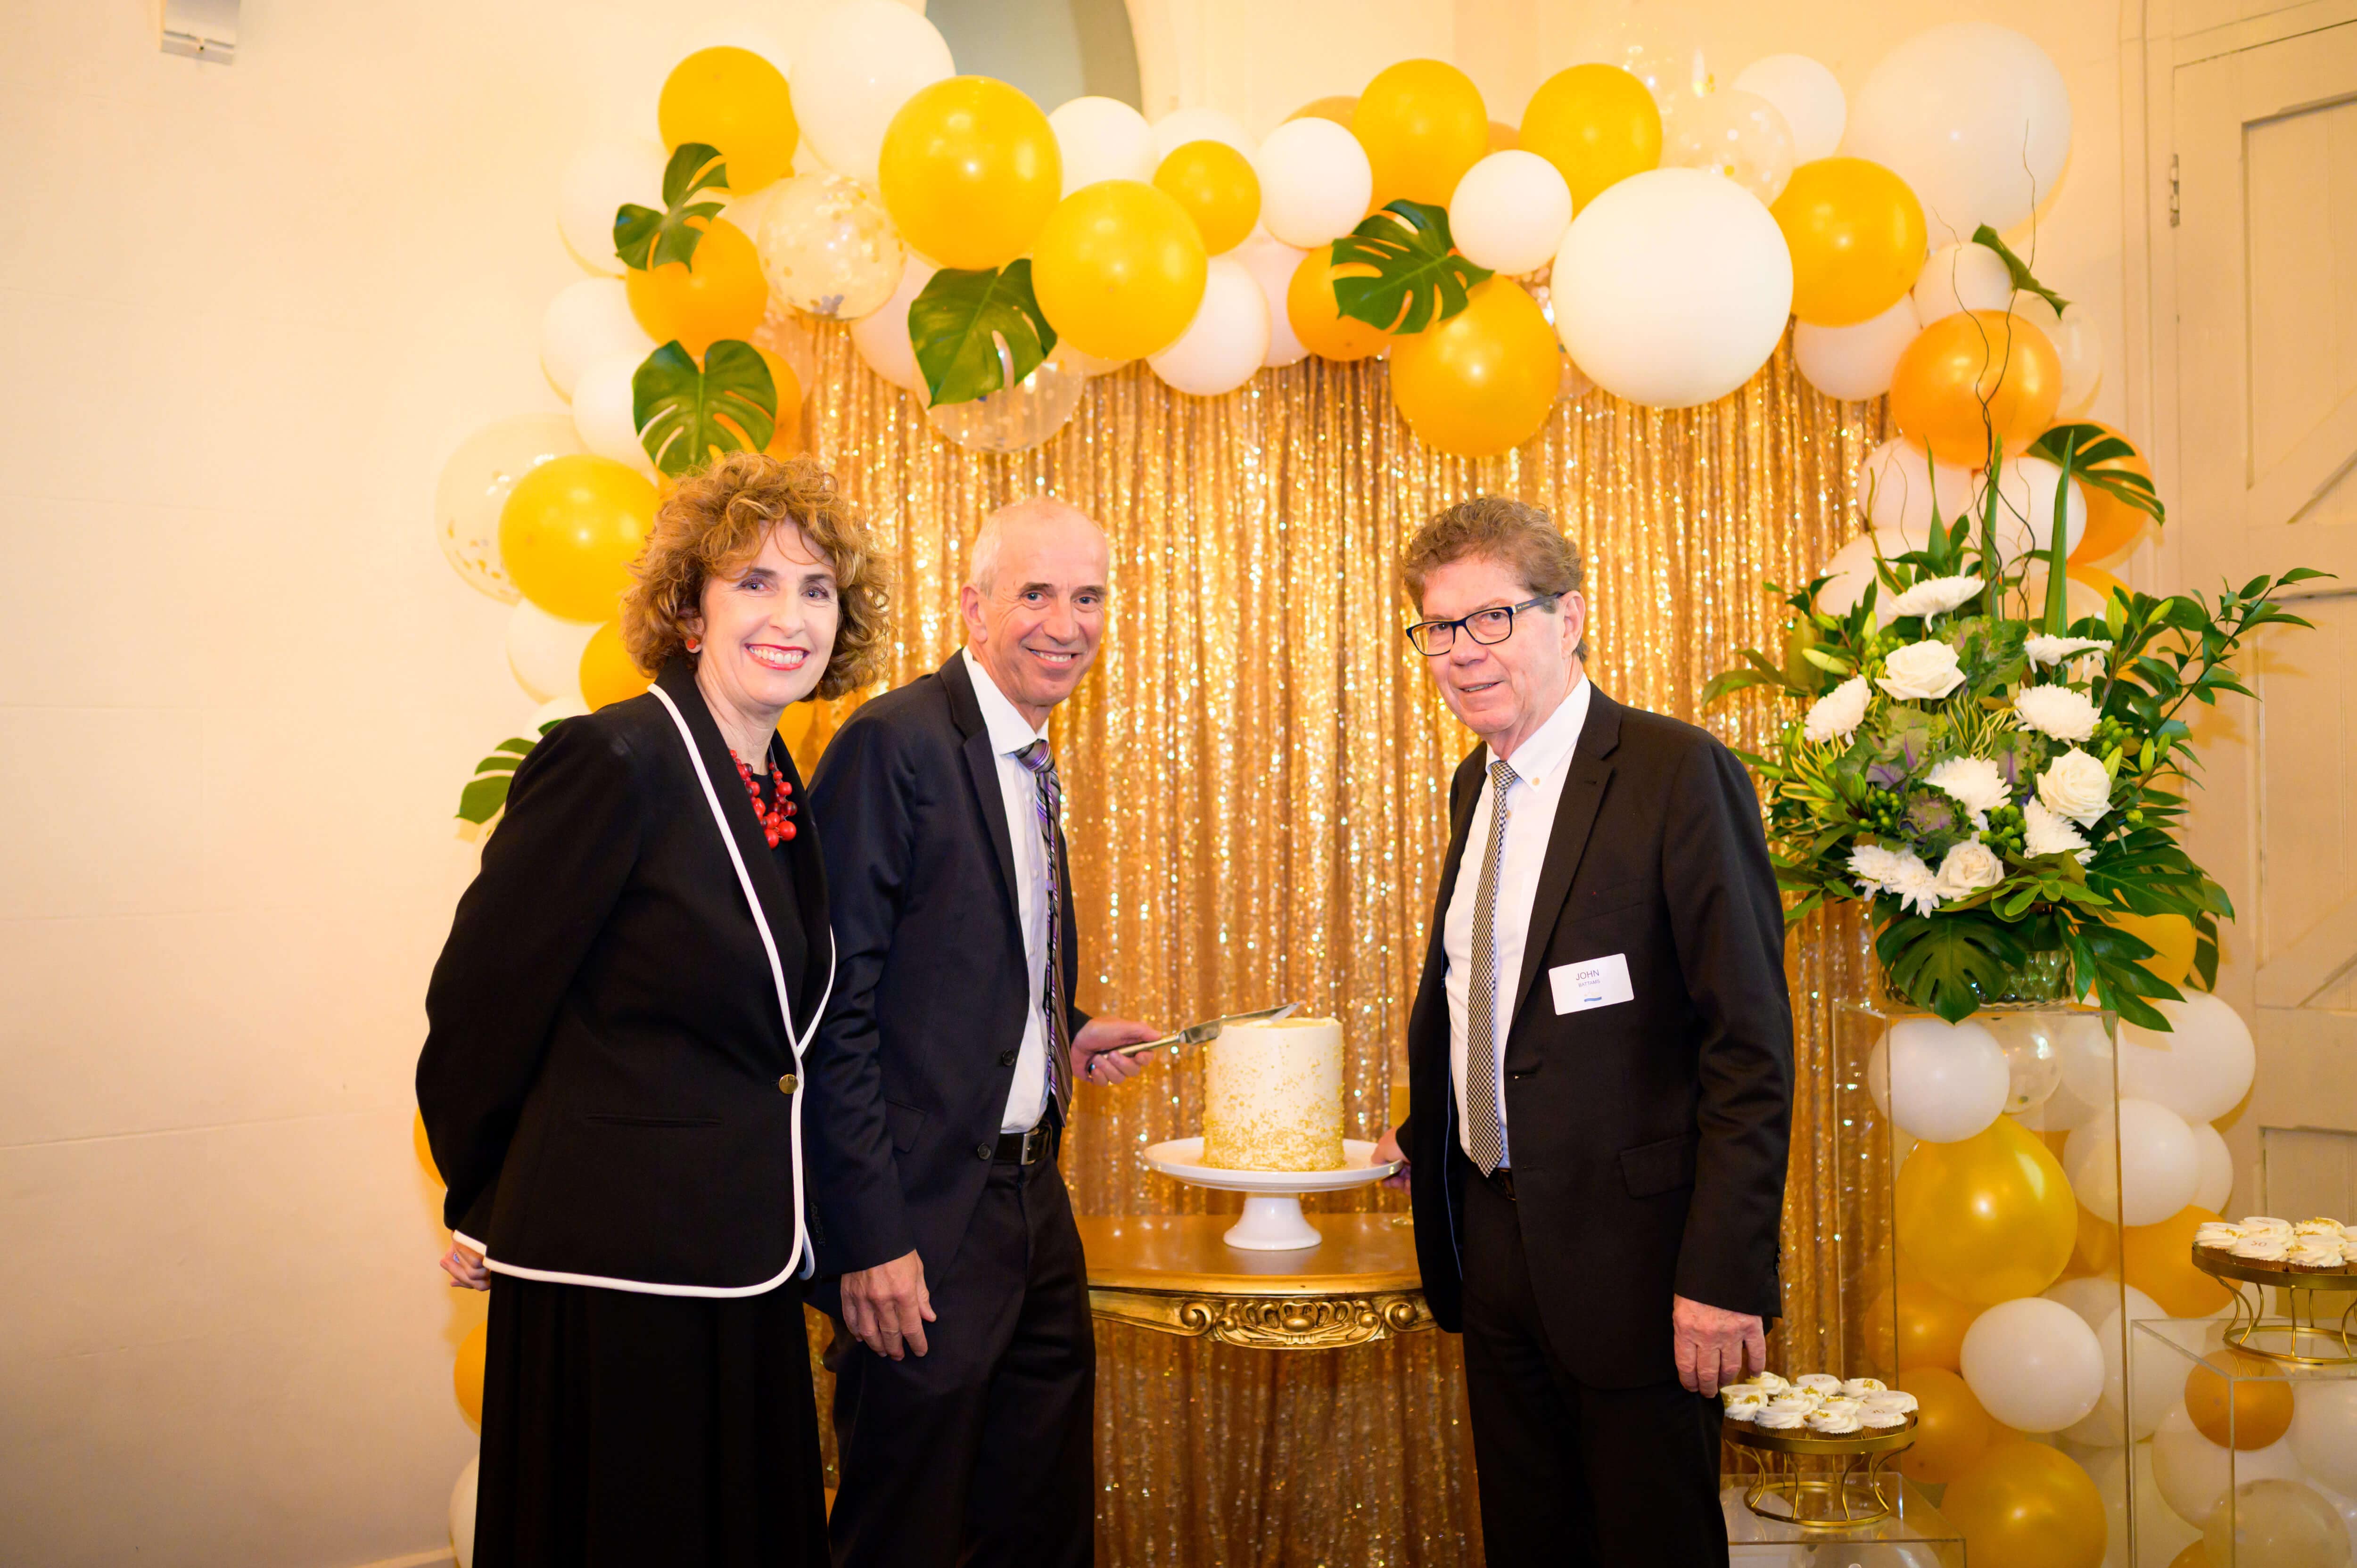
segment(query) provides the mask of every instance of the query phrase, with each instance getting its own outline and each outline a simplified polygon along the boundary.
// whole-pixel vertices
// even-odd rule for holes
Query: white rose
[[[2086,841],[2072,823],[2056,814],[2040,801],[2033,800],[2024,804],[2025,833],[2025,853],[2032,857],[2072,853],[2083,865],[2092,858],[2093,851],[2086,846]]]
[[[2059,816],[2071,819],[2082,828],[2090,828],[2108,811],[2112,779],[2101,761],[2075,746],[2050,764],[2037,780],[2039,801]]]
[[[1943,614],[1981,594],[1986,584],[1981,576],[1974,575],[1921,580],[1898,595],[1883,608],[1882,618],[1887,621],[1908,617],[1927,618]]]
[[[2093,735],[2100,714],[2088,694],[2065,685],[2031,685],[2018,692],[2013,703],[2018,719],[2024,727],[2068,742],[2084,741]]]
[[[1936,912],[1943,895],[1938,875],[1915,854],[1910,852],[1897,854],[1894,874],[1886,889],[1897,895],[1905,906],[1921,915],[1929,916]]]
[[[1855,676],[1844,682],[1813,703],[1803,722],[1803,738],[1813,743],[1823,743],[1835,738],[1846,742],[1863,721],[1872,694],[1863,676]]]
[[[2081,653],[2109,649],[2114,645],[2108,640],[2042,635],[2029,638],[2024,650],[2034,665],[2041,667],[2054,665]]]
[[[1871,897],[1887,889],[1899,874],[1900,855],[1878,845],[1858,843],[1853,846],[1848,864],[1850,871],[1857,878],[1866,896]]]
[[[1999,857],[1985,844],[1976,840],[1953,845],[1943,858],[1936,877],[1943,897],[1956,899],[2003,882],[2006,873]]]
[[[1876,682],[1891,697],[1903,700],[1935,700],[1944,697],[1964,681],[1954,650],[1944,642],[1928,639],[1898,649],[1886,658],[1884,673]]]
[[[1926,777],[1928,785],[1949,795],[1973,815],[1975,826],[1986,828],[1986,813],[2007,803],[2010,798],[2009,789],[1996,762],[1986,757],[1961,757],[1947,758],[1934,767]]]

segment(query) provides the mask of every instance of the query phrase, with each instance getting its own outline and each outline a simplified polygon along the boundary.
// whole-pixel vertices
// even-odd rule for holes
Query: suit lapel
[[[939,670],[954,723],[963,736],[963,751],[969,779],[999,870],[1004,909],[1009,922],[1020,929],[1010,826],[996,758],[962,651],[952,655]]]
[[[1591,687],[1588,707],[1560,796],[1531,911],[1512,1006],[1507,1015],[1509,1037],[1547,950],[1546,935],[1554,929],[1571,888],[1614,769],[1608,757],[1617,745],[1621,708],[1598,689]]]
[[[815,1008],[826,990],[834,956],[824,867],[813,816],[807,809],[807,792],[798,770],[781,738],[772,747],[773,763],[792,784],[792,798],[805,805],[795,820],[800,832],[786,848],[792,864],[794,893],[804,940],[805,966],[802,985],[789,984],[790,995]],[[800,1024],[806,1031],[813,1020],[806,1015]]]
[[[1484,777],[1479,762],[1486,748],[1479,746],[1459,766],[1452,780],[1450,835],[1444,859],[1444,868],[1430,922],[1426,972],[1438,973],[1445,972],[1445,919],[1461,866],[1470,823],[1480,799],[1480,786],[1473,781]]]
[[[791,946],[786,912],[792,902],[737,775],[737,767],[694,680],[693,663],[682,657],[667,661],[657,681],[675,703],[695,740],[696,749],[720,806],[720,814],[745,865],[772,938],[783,949]],[[790,1006],[811,1001],[807,974],[785,974]],[[804,924],[806,951],[824,930]],[[804,886],[803,869],[816,861],[814,854],[796,863],[797,883]],[[807,883],[823,898],[823,885],[813,869]],[[798,826],[810,822],[806,811],[796,818]],[[796,779],[795,799],[802,799],[802,790]],[[773,742],[772,757],[783,748]],[[787,777],[793,779],[789,760]]]

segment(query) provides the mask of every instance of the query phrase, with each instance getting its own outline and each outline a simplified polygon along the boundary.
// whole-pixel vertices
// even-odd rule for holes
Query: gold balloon
[[[626,295],[635,318],[657,345],[676,340],[689,355],[700,360],[714,340],[747,338],[760,325],[768,306],[768,287],[755,244],[742,231],[723,218],[707,224],[690,263],[667,262],[650,270],[632,268],[625,274]]]
[[[1518,129],[1519,147],[1548,159],[1564,175],[1577,210],[1615,182],[1658,166],[1663,145],[1662,114],[1651,92],[1634,75],[1616,66],[1592,63],[1574,66],[1551,77],[1534,93]]]
[[[1900,1455],[1899,1466],[1905,1476],[1919,1482],[1948,1482],[1979,1463],[1996,1428],[1958,1373],[1946,1368],[1921,1367],[1902,1371],[1893,1380],[1895,1386],[1915,1395],[1919,1404],[1915,1442]]]
[[[2008,1116],[1999,1116],[1987,1130],[1960,1142],[1920,1144],[1900,1168],[1895,1184],[1894,1219],[1898,1241],[1932,1285],[1962,1302],[1983,1306],[2044,1291],[2069,1262],[2077,1225],[2077,1206],[2060,1164],[2042,1142]]]
[[[1512,279],[1498,277],[1476,286],[1464,310],[1415,336],[1396,339],[1391,360],[1391,390],[1399,411],[1417,437],[1437,449],[1458,456],[1481,457],[1510,451],[1539,433],[1552,411],[1561,384],[1561,356],[1554,331],[1534,299]]]
[[[1878,164],[1855,157],[1827,157],[1799,165],[1770,209],[1786,239],[1793,271],[1792,314],[1803,323],[1829,327],[1857,325],[1881,314],[1911,290],[1923,265],[1926,241],[1925,218],[1914,193],[1899,177]]]
[[[1878,1300],[1869,1331],[1889,1340],[1890,1353],[1881,1363],[1902,1371],[1923,1367],[1959,1369],[1963,1337],[1980,1309],[1951,1296],[1914,1276],[1909,1262],[1901,1256],[1894,1289],[1887,1289]]]
[[[2102,1493],[2083,1468],[2060,1450],[2023,1439],[2008,1438],[1991,1445],[1979,1463],[1949,1484],[1940,1509],[1964,1536],[1967,1560],[2015,1568],[2101,1568],[2109,1529]]]
[[[628,466],[602,456],[577,453],[554,458],[519,479],[501,510],[500,534],[501,555],[522,594],[552,616],[577,621],[604,621],[616,616],[619,596],[630,581],[627,566],[641,548],[651,525],[657,500],[656,487]]]
[[[894,115],[885,134],[879,160],[879,188],[891,217],[911,248],[948,268],[993,271],[1029,251],[1060,194],[1062,177],[1058,144],[1045,114],[1019,89],[982,76],[962,76],[933,82],[911,95]]]
[[[2221,1349],[2209,1355],[2187,1375],[2184,1394],[2186,1412],[2201,1434],[2216,1445],[2247,1451],[2268,1447],[2286,1434],[2295,1413],[2295,1401],[2287,1366],[2241,1351]]]
[[[479,1432],[481,1424],[486,1369],[487,1324],[477,1324],[465,1337],[458,1348],[453,1371],[454,1389],[457,1402],[467,1420]]]
[[[1330,95],[1311,101],[1286,116],[1287,122],[1311,117],[1327,119],[1349,128],[1358,102],[1357,95]]]
[[[1196,225],[1208,254],[1217,255],[1231,250],[1249,237],[1258,219],[1262,196],[1257,177],[1250,159],[1225,143],[1206,139],[1181,145],[1160,163],[1152,183],[1178,201]]]
[[[2170,1561],[2168,1568],[2211,1568],[2211,1562],[2204,1541],[2197,1540],[2189,1544]]]
[[[2171,1317],[2205,1317],[2228,1305],[2232,1294],[2222,1282],[2192,1265],[2193,1237],[2201,1225],[2216,1221],[2220,1217],[2205,1208],[2190,1206],[2169,1219],[2152,1225],[2124,1228],[2120,1232],[2121,1272],[2126,1283],[2151,1297]]]
[[[1489,151],[1489,124],[1480,91],[1463,70],[1435,59],[1409,59],[1387,67],[1370,81],[1352,110],[1349,127],[1366,150],[1373,176],[1372,209],[1401,199],[1445,207],[1464,173]]]
[[[2061,388],[2060,360],[2050,342],[2033,324],[2003,311],[1979,310],[1952,314],[1924,328],[1900,354],[1889,391],[1889,412],[1900,429],[1943,462],[1975,469],[1988,464],[1991,435],[2002,442],[2030,441],[2050,425]]]
[[[580,691],[592,712],[645,693],[652,679],[637,669],[625,648],[619,622],[608,622],[597,628],[585,646],[578,665]]]
[[[1193,220],[1171,196],[1142,181],[1104,180],[1082,188],[1060,202],[1049,214],[1034,250],[1032,276],[1039,306],[1057,332],[1083,352],[1118,362],[1157,354],[1182,336],[1202,301],[1209,258]]]
[[[723,46],[699,50],[683,59],[664,81],[658,102],[658,124],[667,150],[693,141],[712,146],[723,156],[732,192],[743,193],[759,189],[789,174],[799,140],[799,128],[791,105],[787,80],[770,60],[748,49]]]
[[[2114,1273],[2119,1259],[2120,1233],[2115,1225],[2081,1206],[2077,1207],[2077,1225],[2071,1262],[2065,1272],[2074,1275],[2108,1275]],[[2066,1141],[2058,1137],[2056,1144]]]
[[[1313,354],[1333,361],[1363,359],[1383,349],[1391,339],[1383,329],[1340,313],[1332,281],[1339,276],[1372,276],[1376,269],[1361,263],[1335,264],[1330,243],[1308,252],[1297,268],[1286,292],[1286,310],[1296,338]]]
[[[438,1187],[447,1185],[433,1156],[425,1127],[420,1111],[414,1114],[413,1132],[413,1144],[415,1155],[421,1165]]]
[[[2084,529],[2070,557],[2072,564],[2099,565],[2130,550],[2154,524],[2149,515],[2093,485],[2083,485],[2087,508]],[[2139,452],[2095,464],[2091,471],[2120,470],[2139,474],[2148,481],[2152,477],[2149,466]],[[2126,441],[2126,433],[2095,421],[2074,421],[2098,424],[2106,434]]]
[[[2139,961],[2148,972],[2171,984],[2183,987],[2192,971],[2198,937],[2191,921],[2184,916],[2173,914],[2143,916],[2124,912],[2105,916],[2107,923],[2138,938],[2156,950],[2154,956]]]

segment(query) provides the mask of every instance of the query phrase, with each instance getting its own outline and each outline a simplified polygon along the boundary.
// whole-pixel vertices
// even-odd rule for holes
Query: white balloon
[[[1476,265],[1511,275],[1525,274],[1551,263],[1572,220],[1573,202],[1566,179],[1549,160],[1523,150],[1503,150],[1480,158],[1462,177],[1448,202],[1449,231],[1458,251]]]
[[[2294,1382],[2295,1413],[2287,1437],[2294,1454],[2314,1480],[2341,1494],[2357,1494],[2357,1381],[2342,1380],[2302,1380]]]
[[[2141,1343],[2131,1325],[2140,1321],[2166,1318],[2169,1314],[2149,1296],[2133,1285],[2122,1285],[2126,1306],[2114,1308],[2096,1329],[2106,1371],[2104,1402],[2116,1420],[2124,1412],[2135,1441],[2152,1436],[2168,1411],[2181,1401],[2187,1370],[2184,1360],[2144,1336]]]
[[[1808,162],[1834,155],[1840,143],[1847,114],[1846,96],[1832,71],[1815,59],[1796,53],[1766,57],[1750,64],[1734,78],[1731,87],[1760,96],[1778,109],[1792,133],[1795,162]]]
[[[1609,188],[1576,217],[1555,261],[1551,281],[1558,334],[1574,361],[1598,384],[1626,400],[1653,407],[1685,407],[1709,403],[1744,385],[1773,352],[1790,312],[1792,280],[1790,252],[1774,220],[1755,199],[1726,179],[1698,169],[1659,168],[1630,177]]]
[[[2057,409],[2058,421],[2080,417],[2092,406],[2103,381],[2104,359],[2101,338],[2090,315],[2075,303],[2059,316],[2041,296],[2025,294],[2014,302],[2014,312],[2043,332],[2055,349],[2061,371],[2062,392]]]
[[[647,478],[654,477],[655,469],[641,443],[636,424],[632,380],[643,358],[628,352],[596,360],[582,371],[576,384],[572,408],[576,427],[589,452],[630,465]]]
[[[2181,1402],[2165,1414],[2151,1441],[2154,1479],[2163,1502],[2181,1520],[2198,1529],[2207,1522],[2230,1486],[2263,1478],[2298,1479],[2302,1471],[2287,1436],[2263,1449],[2234,1451],[2212,1443],[2195,1426]]]
[[[1198,396],[1220,395],[1242,386],[1261,367],[1269,347],[1271,332],[1269,301],[1253,274],[1231,257],[1219,256],[1210,262],[1201,305],[1186,330],[1171,347],[1149,358],[1148,364],[1159,378],[1177,391]]]
[[[2061,174],[2071,147],[2072,109],[2061,74],[2041,48],[2022,34],[1988,22],[1944,23],[1900,44],[1874,67],[1851,109],[1845,150],[1889,167],[1905,180],[1921,200],[1933,234],[1966,239],[1984,222],[2002,232],[2027,219]]]
[[[629,202],[660,209],[666,152],[660,143],[640,138],[597,141],[576,153],[559,177],[557,212],[562,235],[578,260],[594,270],[619,278],[626,267],[616,252],[612,231],[619,207]]]
[[[1056,138],[1062,169],[1062,193],[1068,195],[1083,186],[1112,178],[1150,182],[1158,164],[1152,130],[1140,112],[1118,100],[1099,96],[1084,96],[1066,102],[1048,117]]]
[[[457,1568],[470,1568],[475,1555],[475,1528],[479,1486],[479,1456],[468,1462],[454,1485],[448,1506],[447,1520]]]
[[[1942,522],[1949,524],[1970,507],[1975,487],[1971,471],[1939,462],[1901,437],[1894,436],[1875,448],[1861,464],[1852,495],[1856,505],[1876,529],[1900,529],[1926,539],[1935,509]]]
[[[1926,1142],[1952,1143],[1974,1136],[1990,1126],[2005,1108],[2009,1075],[2003,1049],[1988,1029],[1971,1020],[1953,1025],[1936,1017],[1899,1020],[1877,1043],[1867,1067],[1870,1092],[1878,1079],[1888,1088],[1875,1097],[1900,1129]]]
[[[1092,380],[1121,369],[1134,361],[1102,359],[1074,348],[1068,339],[1060,339],[1049,357],[1067,370],[1085,380]]]
[[[1863,323],[1844,327],[1828,327],[1803,322],[1794,326],[1794,356],[1801,373],[1819,392],[1846,401],[1863,401],[1880,396],[1889,389],[1898,359],[1920,331],[1910,301],[1904,295],[1885,311]]]
[[[1877,582],[1874,563],[1878,553],[1886,557],[1904,552],[1905,543],[1895,535],[1879,532],[1851,539],[1820,567],[1816,575],[1829,577],[1814,600],[1819,609],[1830,615],[1846,616],[1855,607],[1869,585]]]
[[[1322,118],[1309,117],[1279,124],[1259,145],[1256,161],[1262,194],[1261,222],[1274,238],[1305,250],[1315,249],[1351,231],[1365,215],[1372,194],[1372,166],[1363,147],[1345,126]]]
[[[2043,553],[2051,539],[2056,492],[2064,481],[2060,467],[2042,457],[2013,456],[2003,459],[1997,482],[1998,513],[2001,528],[2009,521],[2027,537],[2026,548]],[[2083,489],[2074,478],[2071,482],[2064,507],[2066,552],[2074,547],[2084,532],[2087,508]],[[2009,558],[2016,554],[2012,544],[2000,544]],[[1975,484],[1976,493],[1986,493],[1982,485]]]
[[[2265,1563],[2269,1568],[2346,1568],[2351,1560],[2351,1540],[2340,1509],[2316,1488],[2294,1478],[2244,1479],[2238,1475],[2231,1509],[2215,1511],[2204,1526],[2205,1561],[2213,1563]]]
[[[2006,1054],[2009,1078],[2006,1112],[2018,1116],[2035,1111],[2049,1101],[2061,1083],[2061,1048],[2057,1040],[2053,1015],[2034,1011],[1991,1015],[1986,1025]]]
[[[2063,1067],[2064,1091],[2090,1107],[2109,1106],[2116,1097],[2115,1045],[2099,1015],[2080,1013],[2061,1015],[2056,1032]]]
[[[1926,327],[1948,316],[1967,310],[2006,310],[2014,297],[2014,287],[2009,269],[1996,252],[1982,244],[1967,242],[1946,244],[1935,250],[1921,267],[1911,295],[1919,322]]]
[[[1230,254],[1254,276],[1268,304],[1270,339],[1262,364],[1273,368],[1294,364],[1307,356],[1308,350],[1292,329],[1286,305],[1288,287],[1307,252],[1284,242],[1259,229]]]
[[[1662,166],[1694,167],[1719,174],[1750,192],[1765,205],[1771,205],[1788,185],[1795,162],[1792,134],[1780,111],[1763,97],[1730,88],[1683,104],[1665,120]]]
[[[583,651],[599,623],[569,621],[554,617],[526,599],[513,607],[505,630],[504,646],[510,667],[518,682],[535,702],[580,697],[579,663]]]
[[[1973,1320],[1961,1345],[1960,1369],[1964,1381],[1992,1418],[2024,1433],[2052,1433],[2075,1424],[2094,1409],[2104,1391],[2104,1358],[2094,1331],[2070,1307],[2039,1297],[2021,1297],[1991,1306]]]
[[[2123,1284],[2117,1280],[2096,1276],[2077,1276],[2061,1281],[2041,1293],[2043,1298],[2069,1307],[2092,1328],[2100,1329],[2104,1321],[2121,1309]]]
[[[886,305],[851,325],[850,335],[856,349],[868,367],[885,379],[924,398],[926,392],[923,377],[915,358],[908,323],[909,307],[938,269],[912,255],[906,263],[899,285]]]
[[[1210,140],[1227,144],[1251,160],[1256,149],[1239,121],[1221,111],[1206,107],[1178,109],[1152,124],[1152,136],[1156,166],[1178,147],[1196,141]]]
[[[2109,1219],[2117,1208],[2118,1223],[2128,1226],[2153,1225],[2176,1215],[2191,1202],[2200,1168],[2191,1130],[2179,1114],[2152,1101],[2124,1098],[2117,1103],[2116,1135],[2103,1118],[2072,1130],[2066,1140],[2062,1162],[2079,1202],[2095,1215]]]
[[[2197,1150],[2198,1177],[2192,1205],[2222,1215],[2232,1194],[2234,1172],[2231,1152],[2214,1126],[2204,1122],[2190,1124]]]
[[[2155,1004],[2173,1027],[2167,1033],[2123,1025],[2119,1050],[2119,1092],[2158,1101],[2190,1122],[2209,1122],[2228,1114],[2249,1090],[2255,1072],[2255,1052],[2250,1030],[2232,1006],[2212,993],[2190,991],[2183,1001]]]
[[[568,285],[554,297],[544,311],[541,328],[541,357],[544,372],[560,394],[570,400],[580,373],[592,362],[621,353],[635,353],[641,361],[656,346],[631,312],[624,283],[615,278],[586,278]]]
[[[873,188],[877,182],[881,144],[891,119],[913,92],[954,72],[950,50],[937,29],[920,15],[891,0],[842,0],[818,16],[805,35],[790,73],[791,98],[802,134],[827,165]]]
[[[2311,1474],[2307,1484],[2330,1503],[2341,1517],[2351,1540],[2352,1555],[2357,1555],[2357,1498],[2330,1489],[2319,1484]]]

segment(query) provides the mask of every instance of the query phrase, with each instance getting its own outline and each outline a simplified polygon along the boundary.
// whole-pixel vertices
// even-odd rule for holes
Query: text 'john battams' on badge
[[[1548,975],[1555,1014],[1559,1015],[1631,1001],[1633,993],[1625,954],[1616,954],[1550,968]]]

